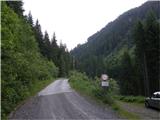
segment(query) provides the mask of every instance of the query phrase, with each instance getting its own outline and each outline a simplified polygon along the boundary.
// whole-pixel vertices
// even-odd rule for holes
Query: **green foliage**
[[[152,11],[150,11],[147,15],[146,20],[144,21],[139,21],[135,27],[134,33],[134,37],[136,46],[136,57],[137,65],[139,65],[139,67],[138,68],[144,81],[144,85],[145,95],[149,96],[154,92],[159,90],[159,64],[160,66],[159,59],[159,53],[160,55],[159,48],[160,29],[159,25],[160,26],[159,22],[158,22],[154,12]]]
[[[40,52],[44,57],[43,52],[44,54],[44,49],[45,45],[44,47],[43,35],[41,29],[41,25],[40,25],[38,20],[37,19],[35,26],[34,24],[34,28],[32,29],[34,29],[34,33],[36,41],[37,41]],[[28,21],[29,23],[31,22],[29,21]],[[29,19],[29,16],[28,17]]]
[[[45,80],[37,82],[36,83],[31,85],[30,89],[29,93],[30,91],[29,96],[33,96],[34,95],[38,93],[36,92],[39,92],[41,90],[54,81],[53,77],[52,79]]]
[[[2,108],[2,118],[3,118],[11,112],[17,104],[31,94],[32,89],[34,85],[40,82],[52,79],[52,78],[57,77],[58,73],[57,71],[58,71],[57,67],[55,66],[53,62],[49,61],[45,58],[43,58],[39,52],[39,49],[34,35],[31,27],[30,24],[28,24],[24,18],[20,17],[10,8],[4,3],[6,2],[2,2],[2,9],[1,14],[2,12],[1,31],[2,35],[1,46],[1,64],[2,72],[1,70],[2,88],[1,94],[2,96],[2,102],[1,100]]]
[[[159,31],[160,25],[158,24],[159,14],[159,7],[157,1],[150,1],[145,3],[141,6],[137,8],[129,10],[107,25],[102,29],[88,38],[88,40],[85,44],[79,45],[74,49],[71,52],[75,59],[75,65],[77,70],[81,72],[85,72],[88,76],[94,78],[95,76],[99,76],[104,73],[108,74],[110,78],[111,77],[117,80],[120,87],[121,94],[126,95],[144,95],[148,92],[148,93],[152,93],[159,90],[158,86],[159,84],[158,74],[159,61],[158,63],[159,51],[159,40],[160,36]],[[145,22],[140,22],[139,26],[136,30],[136,34],[133,34],[135,25],[138,20]],[[152,14],[146,17],[148,11],[152,10]],[[144,62],[144,52],[146,53],[146,58]],[[146,65],[143,64],[146,63]]]
[[[1,66],[2,68],[2,75],[1,73],[2,81],[2,118],[5,118],[16,106],[18,104],[28,96],[32,95],[33,91],[34,91],[34,86],[38,86],[35,89],[39,90],[44,82],[44,84],[48,81],[59,76],[66,76],[71,68],[72,62],[71,57],[69,53],[66,48],[66,46],[62,44],[59,47],[56,42],[55,33],[53,39],[54,42],[50,42],[49,36],[46,31],[44,37],[39,23],[37,19],[36,25],[33,24],[32,16],[30,12],[28,16],[23,16],[23,10],[21,1],[7,1],[2,3],[2,19],[1,23],[2,23],[1,27],[2,39],[1,49],[2,55],[1,53],[2,62]]]
[[[95,98],[103,102],[104,103],[109,104],[113,104],[114,102],[113,97],[112,99],[113,95],[114,95],[118,93],[118,86],[115,80],[111,79],[110,80],[110,86],[108,90],[104,89],[102,89],[100,85],[100,81],[97,77],[94,81],[88,78],[84,73],[80,73],[75,71],[72,71],[70,74],[69,81],[72,87],[80,92]]]
[[[127,51],[125,51],[121,59],[120,64],[121,66],[120,71],[121,69],[120,74],[121,74],[119,80],[120,78],[119,82],[120,86],[121,94],[125,95],[132,94],[133,96],[135,89],[137,89],[135,86],[134,73],[133,66],[130,55],[129,54]]]
[[[6,4],[16,13],[20,16],[23,16],[23,11],[24,11],[22,7],[23,6],[23,2],[21,1],[6,1]]]
[[[61,43],[59,47],[57,44],[57,42],[55,33],[54,33],[52,38],[50,41],[47,31],[45,31],[45,33],[44,38],[41,30],[41,27],[37,19],[36,24],[33,29],[34,29],[36,39],[38,43],[38,44],[41,54],[49,60],[53,61],[55,64],[59,69],[59,75],[60,77],[64,77],[68,75],[68,71],[72,69],[72,61],[70,53],[67,50],[66,45]],[[29,22],[30,24],[30,21]]]
[[[33,18],[31,13],[30,11],[27,17],[27,20],[29,24],[33,27]]]
[[[116,103],[112,105],[112,108],[115,109],[122,118],[130,120],[139,120],[140,118],[138,115],[132,112],[127,111],[124,107],[123,109],[122,103],[118,101],[116,101]]]
[[[69,78],[69,82],[70,82],[72,87],[77,89],[77,90],[81,92],[85,91],[87,95],[88,94],[92,92],[91,91],[90,87],[94,87],[91,85],[90,86],[89,78],[85,75],[81,73],[75,72],[77,71],[72,71],[71,73],[70,71]]]
[[[130,102],[133,103],[131,102],[136,103],[144,103],[145,101],[145,97],[141,96],[126,96],[118,95],[120,96],[115,96],[116,99],[126,102]]]
[[[110,84],[109,91],[112,95],[118,95],[120,93],[120,89],[118,84],[117,81],[111,78],[109,80],[109,86]]]
[[[118,91],[119,89],[117,84],[115,80],[111,78],[110,78],[109,82],[110,86],[109,90],[105,90],[100,87],[100,81],[98,77],[95,77],[94,81],[90,79],[85,75],[87,74],[76,72],[77,71],[74,71],[70,72],[69,82],[71,86],[79,92],[83,94],[87,95],[95,99],[104,103],[105,104],[109,104],[113,109],[117,111],[119,115],[123,118],[132,119],[138,119],[140,118],[136,115],[127,111],[120,106],[120,104],[114,99],[117,99],[121,96],[117,96]],[[139,99],[140,101],[140,98],[136,98]]]

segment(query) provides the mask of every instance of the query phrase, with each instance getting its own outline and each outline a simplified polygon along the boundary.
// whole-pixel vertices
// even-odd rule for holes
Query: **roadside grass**
[[[17,103],[13,109],[12,110],[10,114],[7,115],[10,115],[12,113],[23,104],[32,97],[36,95],[36,94],[47,86],[51,83],[55,81],[55,78],[53,78],[51,79],[38,81],[32,84],[32,86],[30,86],[29,90],[30,91],[24,94],[24,99]],[[9,116],[4,116],[3,119],[8,119]]]
[[[112,105],[112,108],[117,111],[117,112],[122,118],[130,120],[138,120],[141,118],[139,116],[134,113],[129,112],[122,107],[120,106],[122,106],[120,102],[119,101],[115,101],[115,104]]]
[[[51,83],[55,81],[55,78],[52,79],[44,80],[38,82],[32,85],[34,86],[31,86],[30,93],[29,97],[30,95],[30,97],[35,95],[41,90],[47,86]]]
[[[79,73],[74,71],[74,73],[73,71],[70,75],[69,82],[72,88],[73,88],[79,92],[88,96],[96,98],[97,100],[100,99],[105,103],[112,104],[112,100],[113,101],[111,97],[109,97],[109,92],[107,95],[106,93],[102,88],[101,90],[99,83],[98,85],[98,81],[93,81],[88,78],[85,74]]]
[[[74,71],[71,71],[69,77],[69,82],[72,88],[79,92],[81,94],[89,97],[94,99],[95,100],[99,103],[100,103],[111,106],[113,110],[114,110],[119,114],[121,118],[130,119],[128,120],[136,119],[140,119],[140,117],[133,113],[127,111],[121,107],[120,103],[116,101],[117,95],[115,98],[114,96],[116,93],[118,89],[117,90],[117,85],[114,80],[111,80],[110,83],[110,88],[107,90],[102,89],[99,82],[100,82],[97,78],[94,80],[89,79],[85,74]]]
[[[127,96],[118,95],[114,96],[114,97],[119,105],[123,104],[121,103],[123,102],[124,103],[128,103],[132,105],[137,106],[144,107],[145,97],[143,96]]]
[[[145,97],[143,96],[127,96],[117,95],[113,98],[117,98],[116,99],[124,102],[135,103],[144,103],[145,101]]]

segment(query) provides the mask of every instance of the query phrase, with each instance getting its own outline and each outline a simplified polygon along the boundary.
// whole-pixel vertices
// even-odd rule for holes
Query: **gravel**
[[[143,105],[139,105],[131,103],[121,102],[120,103],[121,107],[122,107],[126,110],[133,113],[138,114],[136,115],[140,116],[141,119],[146,120],[159,120],[160,118],[160,111],[157,110],[152,108],[147,108]]]
[[[70,119],[83,119],[81,120],[88,119],[97,119],[95,120],[104,119],[117,119],[119,118],[117,114],[112,110],[108,107],[108,108],[101,106],[93,102],[92,102],[78,94],[78,93],[71,89],[68,83],[68,79],[59,79],[54,82],[47,87],[36,95],[36,96],[30,99],[24,104],[20,107],[11,115],[10,114],[10,119],[51,119],[55,120]]]

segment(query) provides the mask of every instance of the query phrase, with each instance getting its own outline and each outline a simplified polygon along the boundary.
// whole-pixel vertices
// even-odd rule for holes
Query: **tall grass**
[[[145,101],[145,97],[143,96],[126,96],[118,95],[113,98],[115,98],[119,100],[124,102],[135,103],[144,103]]]
[[[108,89],[103,89],[100,85],[100,80],[97,78],[96,78],[93,80],[89,79],[84,73],[80,73],[75,71],[72,71],[70,74],[69,80],[71,87],[82,93],[95,98],[102,101],[103,103],[110,104],[110,105],[114,103],[113,94],[117,92],[117,88],[114,86],[117,86],[115,81],[112,78],[110,86]]]

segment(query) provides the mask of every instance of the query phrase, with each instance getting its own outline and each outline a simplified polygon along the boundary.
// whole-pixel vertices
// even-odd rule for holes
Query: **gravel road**
[[[54,82],[41,91],[34,97],[29,100],[15,111],[11,116],[10,114],[10,119],[51,119],[55,120],[68,119],[88,119],[97,119],[95,120],[104,119],[117,119],[118,117],[115,112],[110,109],[99,105],[81,96],[73,90],[70,87],[67,79],[59,79]]]

